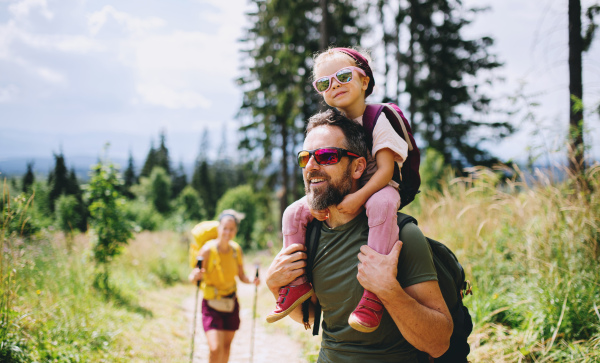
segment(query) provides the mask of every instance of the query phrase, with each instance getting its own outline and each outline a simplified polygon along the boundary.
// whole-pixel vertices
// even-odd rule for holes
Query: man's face
[[[346,195],[350,193],[352,189],[351,166],[352,159],[348,157],[343,157],[339,163],[332,165],[319,165],[312,156],[303,171],[303,175],[305,186],[305,191],[308,201],[310,207],[315,210],[321,210],[339,204]],[[307,136],[304,143],[304,150],[312,150],[325,147],[335,147],[344,148],[345,145],[343,132],[337,127],[327,126],[319,126],[311,131]]]

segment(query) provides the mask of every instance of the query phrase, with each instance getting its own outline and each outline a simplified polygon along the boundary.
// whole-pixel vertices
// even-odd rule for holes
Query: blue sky
[[[111,143],[110,156],[125,159],[131,150],[139,167],[153,139],[156,145],[159,133],[164,129],[173,162],[191,162],[198,154],[202,129],[207,128],[213,131],[213,147],[219,146],[223,124],[230,130],[229,142],[235,143],[236,113],[241,103],[241,92],[233,80],[240,75],[239,39],[243,34],[244,12],[247,8],[247,0],[183,0],[173,1],[143,0],[118,1],[106,0],[0,0],[0,161],[12,158],[49,157],[60,149],[68,156],[98,156],[107,140]],[[515,118],[515,124],[523,131],[501,143],[488,145],[489,149],[503,158],[523,159],[526,146],[544,146],[550,149],[561,147],[568,123],[567,32],[567,0],[507,0],[492,2],[464,0],[467,6],[492,3],[492,11],[479,15],[476,22],[465,31],[468,36],[490,35],[497,40],[493,50],[506,65],[498,74],[506,79],[488,91],[500,96],[513,94],[523,82],[525,93],[535,95],[541,106],[536,109],[537,120],[524,123]],[[598,39],[584,61],[585,103],[600,103],[600,48]],[[596,114],[588,118],[589,144],[599,143],[600,123]],[[592,154],[600,159],[600,147],[593,145]]]

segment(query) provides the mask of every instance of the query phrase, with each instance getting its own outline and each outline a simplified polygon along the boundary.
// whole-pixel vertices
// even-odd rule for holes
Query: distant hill
[[[26,172],[28,162],[34,162],[34,173],[37,175],[48,175],[55,165],[55,160],[52,155],[51,157],[26,157],[0,158],[0,172],[2,176],[11,177],[22,177]],[[95,165],[98,161],[98,156],[81,156],[83,155],[71,156],[65,155],[65,160],[68,170],[74,168],[78,179],[84,181],[88,179],[91,166]],[[120,167],[122,172],[127,167],[128,159],[111,158],[112,162]],[[188,178],[190,182],[194,167],[193,163],[184,164],[184,169]],[[141,171],[143,161],[135,160],[136,174]],[[178,168],[179,163],[170,162],[173,169]]]
[[[52,155],[51,157],[34,157],[28,158],[24,157],[6,158],[0,159],[0,173],[4,176],[10,177],[15,176],[23,176],[27,169],[27,162],[34,162],[33,170],[36,175],[48,175],[55,165],[55,160]],[[98,157],[92,156],[71,156],[65,155],[65,160],[68,170],[74,168],[77,176],[80,180],[87,180],[91,166],[98,162]],[[127,165],[127,160],[111,159],[114,163],[119,165],[123,170]]]

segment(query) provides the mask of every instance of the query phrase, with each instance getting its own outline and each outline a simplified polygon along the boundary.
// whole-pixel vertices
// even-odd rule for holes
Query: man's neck
[[[361,207],[356,213],[352,214],[342,213],[338,211],[336,206],[330,206],[329,209],[329,216],[327,220],[325,220],[326,225],[330,228],[335,228],[342,225],[346,224],[352,220],[361,213],[362,213],[365,207]]]

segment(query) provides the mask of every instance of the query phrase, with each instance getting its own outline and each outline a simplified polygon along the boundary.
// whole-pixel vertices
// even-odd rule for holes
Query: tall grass
[[[465,301],[473,316],[475,329],[471,337],[472,353],[469,358],[475,361],[595,362],[600,360],[600,269],[598,265],[600,248],[600,164],[589,169],[583,179],[588,183],[579,183],[575,177],[560,183],[554,182],[552,176],[536,171],[535,179],[526,177],[519,169],[499,168],[493,170],[482,168],[471,168],[469,177],[452,179],[442,185],[441,192],[429,192],[419,197],[419,208],[415,208],[420,225],[425,234],[448,244],[457,254],[474,286],[474,295]]]
[[[183,244],[178,235],[171,233],[139,234],[124,254],[115,260],[112,267],[109,293],[92,288],[95,266],[91,257],[91,247],[88,235],[75,235],[71,248],[67,248],[67,240],[62,233],[41,232],[30,238],[22,238],[16,230],[9,233],[8,225],[18,218],[20,196],[11,200],[6,191],[4,198],[12,203],[4,203],[0,248],[1,253],[0,268],[0,362],[130,362],[137,343],[136,338],[147,324],[152,324],[156,309],[142,299],[147,293],[166,288],[183,279],[187,273],[187,241]],[[180,324],[182,319],[173,319]]]

